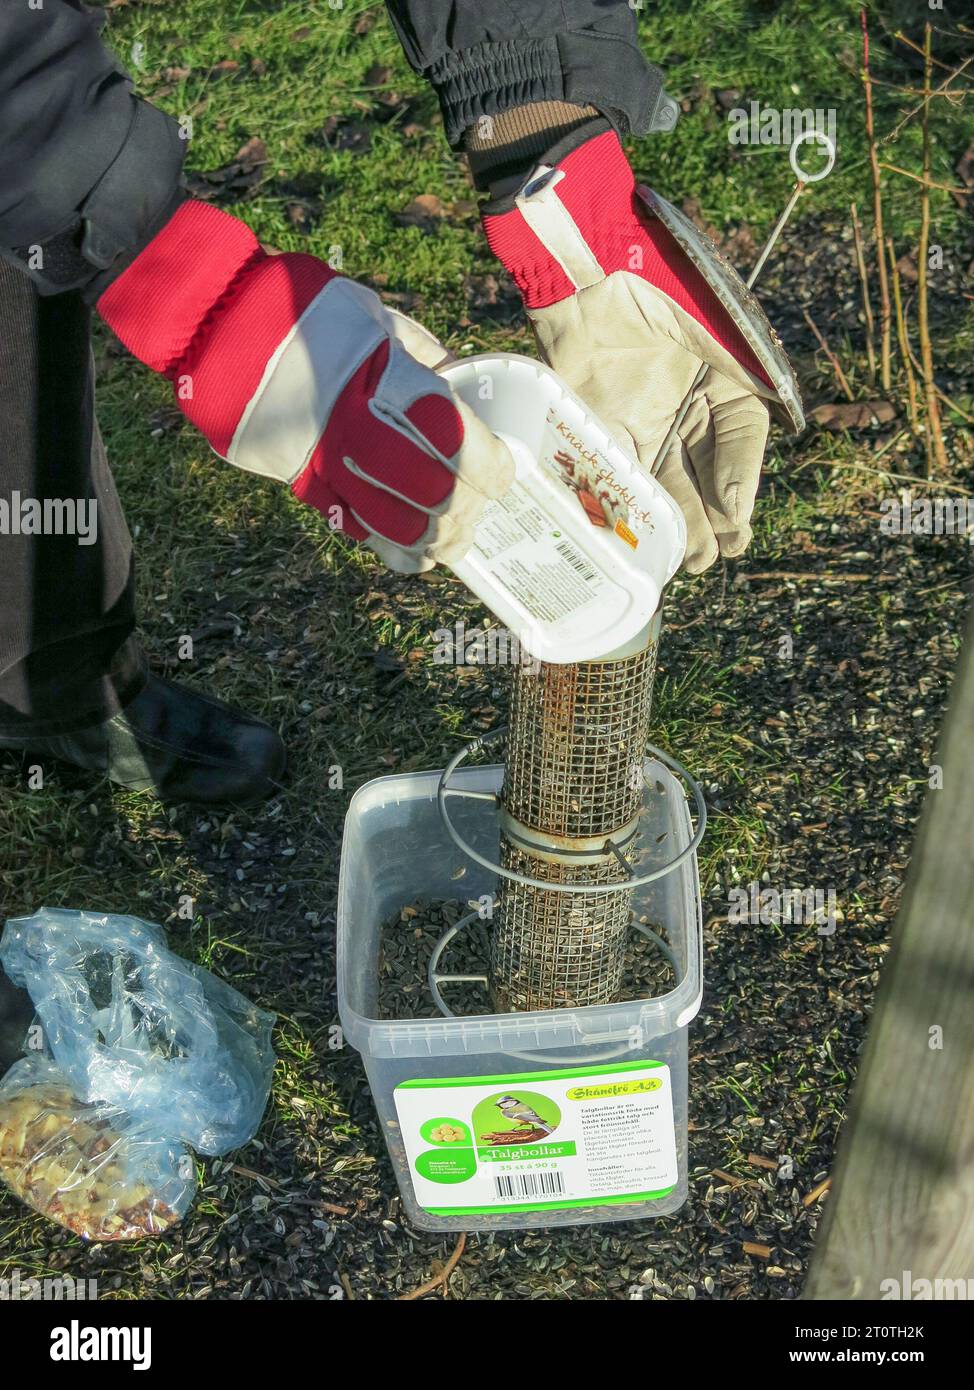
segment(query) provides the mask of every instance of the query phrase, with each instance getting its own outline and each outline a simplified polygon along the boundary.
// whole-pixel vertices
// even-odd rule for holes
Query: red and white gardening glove
[[[646,188],[638,187],[616,133],[608,131],[568,136],[529,176],[518,192],[486,206],[483,217],[488,243],[518,284],[543,357],[622,444],[659,480],[683,511],[689,532],[685,564],[692,573],[707,569],[719,555],[740,555],[751,539],[750,517],[757,489],[771,410],[798,430],[804,425],[798,388],[783,350],[753,296],[711,243],[680,212]],[[707,369],[673,442],[661,459],[656,457],[702,365]]]
[[[98,310],[125,345],[140,359],[172,381],[179,405],[217,453],[238,467],[285,481],[299,498],[327,516],[333,526],[370,545],[389,567],[409,574],[460,559],[473,542],[473,526],[488,500],[502,495],[514,478],[510,452],[430,368],[448,358],[447,350],[419,324],[385,307],[376,294],[305,253],[266,254],[246,224],[205,203],[188,200],[97,302]]]

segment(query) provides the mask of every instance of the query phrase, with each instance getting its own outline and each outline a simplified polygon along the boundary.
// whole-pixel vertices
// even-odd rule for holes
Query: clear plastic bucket
[[[420,1229],[445,1231],[507,1229],[658,1217],[678,1210],[687,1194],[687,1028],[699,1009],[702,990],[701,906],[695,854],[661,878],[633,890],[633,915],[664,929],[676,979],[670,991],[653,998],[603,1006],[532,1013],[407,1020],[377,1019],[381,927],[412,899],[473,900],[496,891],[497,876],[468,858],[448,837],[437,808],[438,771],[382,777],[357,790],[346,815],[340,872],[338,918],[338,1006],[344,1037],[362,1057],[408,1217]],[[673,858],[692,839],[691,819],[682,785],[661,763],[647,759],[640,874]],[[486,857],[496,859],[499,833],[490,803],[456,796],[451,803],[452,818],[465,839]],[[457,771],[450,785],[498,793],[504,769],[494,766]],[[512,1125],[525,1142],[497,1152],[490,1140]],[[633,1180],[628,1189],[619,1174],[631,1160]]]

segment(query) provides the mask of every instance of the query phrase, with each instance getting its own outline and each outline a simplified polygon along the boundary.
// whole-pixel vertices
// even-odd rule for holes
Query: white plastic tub
[[[394,1021],[377,1019],[378,958],[382,925],[413,899],[472,900],[495,891],[496,877],[463,855],[446,833],[436,807],[437,772],[387,776],[365,784],[354,794],[346,817],[340,871],[338,918],[338,1006],[345,1039],[361,1054],[409,1219],[418,1228],[444,1231],[506,1229],[658,1217],[680,1208],[687,1193],[687,1026],[699,1009],[702,989],[701,907],[695,855],[667,876],[633,891],[633,912],[665,928],[679,977],[669,993],[649,1000],[549,1012]],[[651,1100],[658,1108],[670,1092],[673,1118],[658,1114],[652,1125],[662,1151],[640,1160],[664,1176],[650,1194],[608,1194],[595,1201],[572,1198],[577,1157],[484,1166],[476,1121],[477,1104],[510,1099],[510,1091],[526,1087],[532,1097],[561,1096],[562,1133],[603,1100],[589,1092],[607,1072],[633,1078],[633,1085],[663,1087]],[[660,763],[646,760],[647,804],[641,841],[647,848],[640,873],[673,858],[691,839],[690,817],[682,786]],[[488,803],[457,797],[450,803],[455,824],[469,843],[488,857],[497,857],[498,831]],[[499,792],[504,769],[497,766],[457,771],[450,785]],[[462,1142],[451,1147],[429,1137],[442,1119],[464,1131]],[[514,1174],[503,1197],[483,1189],[500,1171]],[[567,1171],[563,1193],[548,1190],[555,1179],[536,1176]],[[439,1171],[434,1188],[417,1170]],[[599,1068],[587,1078],[571,1077],[579,1068]],[[556,1125],[546,1149],[561,1146]],[[476,1172],[470,1181],[462,1173],[473,1160]],[[431,1159],[416,1159],[423,1146]]]
[[[454,391],[488,427],[508,444],[516,465],[516,481],[502,499],[490,503],[476,525],[474,546],[451,568],[537,659],[559,663],[589,660],[638,649],[666,585],[678,569],[686,548],[686,528],[681,510],[654,477],[649,476],[552,370],[538,361],[518,354],[501,353],[460,359],[439,369]]]

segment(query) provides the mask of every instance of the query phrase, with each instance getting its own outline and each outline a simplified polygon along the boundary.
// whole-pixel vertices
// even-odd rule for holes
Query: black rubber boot
[[[279,789],[286,762],[285,746],[274,729],[212,697],[201,695],[167,680],[150,676],[147,685],[123,710],[102,724],[72,734],[22,738],[0,737],[0,749],[16,750],[42,758],[49,756],[106,776],[112,781],[131,790],[153,790],[163,800],[209,804],[242,803],[265,798]]]

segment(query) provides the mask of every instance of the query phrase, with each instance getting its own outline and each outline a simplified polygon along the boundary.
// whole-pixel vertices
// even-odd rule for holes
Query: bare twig
[[[919,420],[916,382],[914,376],[903,308],[899,272],[897,266],[892,238],[887,238],[887,247],[890,263],[897,332],[900,353],[907,379],[910,421],[914,434],[918,432]]]
[[[861,227],[858,215],[857,206],[854,201],[851,205],[851,213],[854,237],[857,267],[860,280],[866,329],[866,344],[868,364],[868,377],[870,384],[874,384],[876,377],[876,360],[874,340],[874,325],[870,295],[870,290],[865,260]]]
[[[849,402],[854,401],[854,396],[840,363],[811,317],[807,310],[803,310],[803,317],[829,361],[839,384]]]
[[[930,225],[930,171],[931,149],[929,110],[932,66],[932,27],[928,20],[924,32],[924,89],[926,96],[922,120],[923,142],[923,183],[921,195],[921,223],[918,253],[918,328],[927,415],[928,477],[933,477],[934,465],[939,472],[946,472],[949,466],[944,442],[934,378],[933,354],[929,326],[929,308],[927,282],[927,267]]]
[[[951,71],[948,77],[930,94],[934,96],[944,95],[949,96],[955,96],[961,99],[967,93],[948,93],[947,88],[974,60],[974,54],[965,59],[958,67]],[[907,113],[887,135],[883,137],[880,143],[884,145],[892,143],[905,125],[923,110],[923,102],[921,101]],[[907,40],[918,52],[923,52],[918,46]]]
[[[887,162],[881,162],[879,167],[907,178],[928,188],[935,188],[953,194],[970,195],[973,190],[967,187],[947,185],[915,174],[910,171]]]
[[[277,1180],[268,1175],[259,1173],[245,1166],[237,1164],[229,1164],[228,1167],[234,1172],[244,1177],[255,1180],[259,1183],[279,1188],[283,1188],[283,1184]]]
[[[955,412],[968,422],[974,423],[974,416],[952,398],[935,382],[934,389],[937,396],[951,411]],[[922,377],[923,369],[910,347],[910,359],[917,374]]]
[[[838,573],[834,572],[794,571],[766,571],[752,572],[742,571],[740,577],[748,582],[757,581],[782,580],[803,583],[817,583],[872,582],[895,578],[895,575],[854,572]]]
[[[956,91],[946,90],[947,81],[941,88],[931,90],[931,99],[942,98],[956,108],[961,106],[966,96],[971,89],[967,88]],[[879,86],[888,88],[896,92],[901,96],[923,96],[923,89],[910,86],[903,86],[893,82],[883,81],[873,76],[873,87]],[[888,136],[880,138],[880,146],[890,143]],[[903,120],[898,124],[902,128]],[[922,110],[922,103],[917,110]]]
[[[414,1301],[439,1288],[446,1294],[448,1287],[449,1278],[462,1255],[466,1245],[466,1234],[462,1233],[459,1238],[453,1252],[444,1266],[435,1276],[407,1294],[401,1295],[397,1301]]]
[[[873,456],[874,462],[880,458],[898,443],[900,439],[906,435],[908,431],[904,429],[897,432],[897,434],[890,437],[887,442],[874,452]]]
[[[741,1177],[732,1174],[719,1168],[711,1169],[711,1175],[724,1183],[729,1184],[735,1187],[743,1185],[758,1185],[754,1179]]]
[[[892,36],[898,41],[909,47],[915,52],[923,57],[923,48],[912,40],[901,30],[897,30]],[[946,71],[951,72],[949,65],[937,59],[934,59],[934,65]]]
[[[849,461],[829,459],[812,459],[803,461],[796,466],[796,471],[809,467],[818,467],[825,466],[863,472],[880,476],[887,479],[907,483],[916,488],[935,488],[939,491],[951,491],[965,496],[969,495],[969,490],[966,486],[942,479],[928,481],[911,475],[902,474]]]
[[[863,61],[862,78],[864,86],[866,111],[866,129],[873,189],[874,233],[880,295],[880,360],[881,382],[884,389],[888,390],[891,382],[891,327],[892,317],[884,248],[885,243],[881,187],[881,175],[874,126],[872,96],[872,85],[869,62],[869,38],[865,9],[860,9],[860,16],[863,44]]]
[[[745,1254],[769,1261],[773,1247],[759,1242],[744,1241],[742,1244],[742,1250]]]
[[[820,1183],[803,1198],[803,1206],[807,1208],[811,1206],[829,1191],[831,1186],[831,1175]]]
[[[937,397],[952,411],[958,413],[966,422],[974,424],[974,415],[963,408],[949,396],[935,383],[934,387]]]

